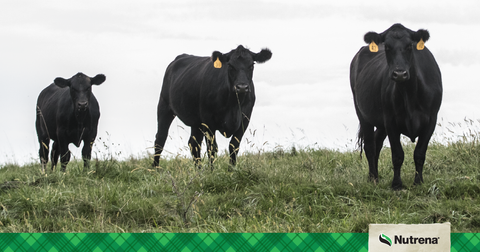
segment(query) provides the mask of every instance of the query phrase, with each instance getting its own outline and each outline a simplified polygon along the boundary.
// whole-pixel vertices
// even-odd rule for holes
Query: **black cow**
[[[48,151],[50,139],[54,141],[51,149],[52,171],[56,165],[60,155],[62,170],[64,172],[70,159],[70,154],[68,146],[71,143],[75,144],[78,148],[82,140],[84,143],[82,150],[82,157],[84,161],[84,166],[88,168],[91,157],[92,146],[97,134],[97,127],[100,114],[98,102],[93,94],[91,89],[92,85],[101,85],[106,79],[105,75],[101,74],[91,78],[82,73],[78,73],[69,79],[57,77],[54,82],[42,91],[39,96],[37,102],[36,128],[40,147],[39,153],[43,172],[48,161]]]
[[[255,100],[255,94],[254,85],[252,80],[254,67],[254,62],[262,63],[268,61],[272,54],[270,50],[264,49],[259,53],[254,53],[240,45],[235,49],[225,54],[217,51],[213,52],[211,57],[201,57],[184,54],[177,56],[175,60],[169,64],[166,70],[157,110],[158,127],[155,144],[154,166],[158,166],[159,158],[165,143],[170,125],[175,116],[191,128],[191,136],[188,143],[196,164],[200,161],[200,149],[203,137],[205,137],[211,163],[218,149],[214,133],[218,131],[227,138],[232,137],[229,148],[231,165],[235,165],[240,142],[249,123]]]
[[[414,159],[416,170],[414,183],[419,184],[423,182],[422,172],[429,141],[435,129],[437,117],[442,98],[442,84],[440,70],[432,54],[423,44],[429,39],[429,31],[421,29],[415,32],[399,24],[395,24],[382,33],[368,32],[364,37],[364,41],[371,46],[363,46],[352,60],[350,70],[350,79],[356,112],[360,123],[358,135],[358,143],[365,151],[369,165],[369,177],[376,182],[378,178],[378,159],[384,140],[388,136],[391,148],[394,173],[392,188],[397,190],[402,188],[400,170],[404,160],[404,154],[399,136],[403,134],[410,138],[413,143],[418,136],[418,141],[414,151]]]

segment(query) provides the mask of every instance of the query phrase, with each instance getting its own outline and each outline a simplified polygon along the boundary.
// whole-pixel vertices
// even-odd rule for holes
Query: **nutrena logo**
[[[392,242],[390,238],[386,235],[384,234],[380,234],[379,237],[379,241],[389,246],[392,246]]]
[[[438,244],[438,239],[439,241],[440,237],[412,237],[414,236],[406,237],[402,237],[402,235],[399,236],[395,235],[395,244]]]
[[[451,248],[451,240],[450,236],[451,232],[450,227],[450,223],[425,224],[369,224],[369,233],[368,252],[400,252],[423,251],[450,252]]]
[[[394,238],[394,244],[400,244],[398,245],[409,244],[422,244],[420,245],[426,244],[424,245],[431,244],[438,244],[440,237],[415,237],[411,236],[407,237],[403,237],[402,235],[395,235]],[[379,241],[389,246],[392,246],[392,239],[383,233],[379,235]]]

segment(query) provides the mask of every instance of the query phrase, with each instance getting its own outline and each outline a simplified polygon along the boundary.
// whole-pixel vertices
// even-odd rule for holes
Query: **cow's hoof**
[[[403,188],[403,186],[401,182],[400,183],[396,183],[392,184],[392,189],[396,191],[402,190]]]

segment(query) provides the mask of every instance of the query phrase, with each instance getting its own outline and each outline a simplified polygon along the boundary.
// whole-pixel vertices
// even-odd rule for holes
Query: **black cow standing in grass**
[[[37,106],[36,127],[40,148],[39,153],[43,172],[48,161],[48,152],[50,139],[54,141],[51,149],[52,171],[56,165],[59,157],[61,157],[61,161],[62,171],[65,171],[67,165],[70,159],[70,154],[68,146],[71,143],[78,147],[83,140],[84,144],[82,151],[82,157],[84,161],[84,166],[88,168],[91,157],[92,146],[97,134],[97,127],[100,114],[98,102],[92,92],[92,85],[101,85],[106,79],[105,75],[101,74],[91,78],[82,73],[78,73],[69,79],[57,77],[53,83],[43,90],[40,94],[37,101]]]
[[[270,50],[264,49],[258,53],[254,53],[240,45],[235,49],[225,54],[217,51],[213,52],[211,57],[201,57],[184,54],[178,56],[167,68],[164,78],[157,110],[158,127],[155,144],[154,166],[158,166],[160,155],[162,153],[171,123],[176,115],[184,123],[191,127],[191,135],[188,143],[196,164],[200,161],[200,148],[204,136],[207,143],[207,152],[212,163],[218,149],[214,133],[218,131],[227,138],[232,137],[229,148],[231,165],[235,165],[240,142],[249,123],[255,100],[255,94],[254,85],[252,80],[254,67],[254,62],[262,63],[268,61],[272,54]]]
[[[391,148],[394,176],[392,184],[392,188],[397,190],[402,188],[400,170],[404,160],[404,153],[399,136],[403,134],[410,138],[413,143],[418,136],[418,141],[414,151],[414,159],[416,170],[414,183],[419,184],[423,182],[422,172],[429,141],[434,131],[442,98],[442,84],[440,70],[432,54],[423,44],[429,39],[429,31],[421,29],[415,32],[399,24],[395,24],[381,34],[369,32],[364,36],[364,40],[369,46],[362,47],[352,60],[350,70],[350,79],[356,112],[360,123],[358,135],[359,146],[364,149],[369,165],[369,177],[376,182],[378,178],[378,159],[384,140],[388,136]]]

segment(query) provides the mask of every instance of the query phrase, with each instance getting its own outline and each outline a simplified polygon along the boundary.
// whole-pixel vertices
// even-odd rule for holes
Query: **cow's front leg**
[[[52,145],[51,156],[51,170],[53,171],[57,165],[60,154],[58,150],[58,141],[54,141]]]
[[[239,150],[240,144],[244,134],[244,132],[243,130],[239,130],[234,134],[233,135],[229,144],[230,161],[230,165],[234,166],[236,165],[237,157]]]
[[[208,154],[211,167],[212,171],[213,169],[213,164],[215,160],[217,152],[218,152],[218,146],[216,140],[215,133],[216,131],[214,130],[213,132],[209,130],[208,130],[204,132],[207,146],[207,154]]]
[[[251,113],[251,108],[245,108],[244,111],[250,111],[248,112],[242,113],[242,122],[241,126],[233,135],[229,144],[230,162],[231,166],[235,166],[236,165],[237,157],[238,154],[241,141],[246,131],[250,121]]]
[[[61,167],[62,172],[64,172],[66,171],[66,167],[69,162],[70,158],[70,152],[68,148],[68,143],[59,140],[58,149],[60,155]]]
[[[400,134],[398,133],[394,133],[396,134],[389,133],[388,136],[391,147],[392,160],[394,173],[394,177],[392,183],[392,189],[397,190],[401,190],[402,188],[401,171],[401,166],[403,165],[404,157],[404,153],[400,140]]]
[[[436,124],[436,117],[430,120],[432,123],[422,132],[418,138],[418,141],[414,151],[414,159],[416,171],[415,176],[414,183],[415,185],[423,183],[423,170],[428,144],[434,131]]]
[[[90,167],[91,155],[92,147],[94,143],[94,139],[93,139],[89,141],[88,140],[84,140],[84,145],[82,149],[82,158],[84,162],[84,170],[89,168]]]

